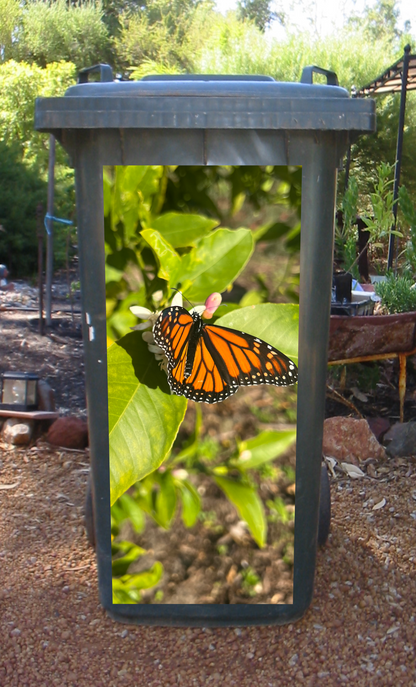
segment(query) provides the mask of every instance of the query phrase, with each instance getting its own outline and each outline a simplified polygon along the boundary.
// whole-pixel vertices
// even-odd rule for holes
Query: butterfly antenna
[[[174,287],[171,287],[172,290],[177,292],[180,293],[181,293],[182,297],[192,306],[190,307],[195,307],[193,303],[183,295],[183,293],[178,289]]]

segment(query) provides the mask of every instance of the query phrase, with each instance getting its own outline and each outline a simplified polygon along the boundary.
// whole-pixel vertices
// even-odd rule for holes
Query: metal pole
[[[39,301],[39,334],[43,336],[43,237],[44,233],[43,216],[43,206],[40,202],[36,208],[37,222],[38,253],[38,279]]]
[[[53,260],[53,220],[49,218],[47,222],[47,244],[46,267],[46,325],[51,327],[52,294]],[[54,178],[55,156],[55,138],[51,133],[50,137],[49,156],[48,183],[48,195],[47,212],[50,217],[53,217],[54,205]]]
[[[411,46],[406,44],[404,51],[402,78],[401,95],[400,104],[399,123],[397,140],[396,157],[393,198],[394,202],[393,208],[394,222],[393,220],[392,230],[395,230],[397,225],[397,203],[400,179],[402,157],[403,137],[405,114],[408,73],[409,62]],[[395,238],[394,234],[390,234],[387,269],[392,269],[394,254],[394,242]]]

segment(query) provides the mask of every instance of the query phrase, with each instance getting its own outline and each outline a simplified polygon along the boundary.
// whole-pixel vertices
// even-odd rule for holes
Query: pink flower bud
[[[205,304],[206,308],[202,316],[206,319],[210,319],[220,305],[222,301],[222,297],[220,293],[214,292],[206,299]]]

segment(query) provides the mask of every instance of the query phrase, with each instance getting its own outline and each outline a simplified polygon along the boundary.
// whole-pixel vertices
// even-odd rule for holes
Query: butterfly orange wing
[[[182,389],[189,346],[192,329],[194,325],[194,320],[187,310],[179,306],[173,306],[163,310],[155,324],[153,330],[153,334],[156,344],[160,346],[164,351],[168,361],[168,380],[171,390],[178,395],[184,395]]]
[[[192,373],[184,382],[184,388],[189,392],[184,394],[196,401],[203,401],[209,403],[214,403],[223,400],[236,392],[239,386],[245,386],[263,384],[286,386],[294,384],[298,378],[296,365],[285,355],[267,343],[257,338],[239,331],[215,325],[204,325],[198,346]]]

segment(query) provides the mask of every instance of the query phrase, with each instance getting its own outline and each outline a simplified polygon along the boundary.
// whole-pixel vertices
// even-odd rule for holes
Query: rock
[[[53,390],[48,383],[43,380],[38,380],[38,409],[42,411],[55,411],[55,396]]]
[[[361,420],[345,417],[333,417],[325,420],[324,424],[323,455],[336,458],[338,460],[353,463],[357,460],[362,461],[369,458],[382,459],[386,459],[386,453],[384,447],[380,445],[371,430],[366,420]]]
[[[46,436],[46,440],[51,444],[61,447],[83,450],[88,444],[88,424],[79,418],[71,417],[62,417],[55,421],[50,427]]]
[[[391,457],[397,457],[415,455],[416,453],[416,422],[411,422],[407,423],[398,423],[392,426],[390,430],[384,435],[384,442],[387,444],[386,449],[387,454]]]
[[[25,445],[29,443],[32,436],[34,425],[33,420],[27,420],[23,421],[17,418],[8,418],[4,423],[2,430],[2,434],[5,441],[8,443],[16,445]]]
[[[390,429],[390,423],[387,418],[379,417],[374,417],[370,418],[367,418],[368,425],[378,441],[381,442],[385,433]]]

